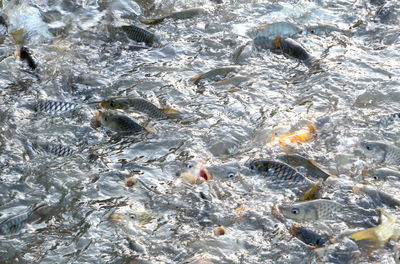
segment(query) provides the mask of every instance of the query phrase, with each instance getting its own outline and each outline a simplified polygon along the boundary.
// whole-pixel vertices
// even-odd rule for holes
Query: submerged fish
[[[140,21],[145,24],[153,24],[151,25],[157,24],[162,22],[166,19],[168,18],[176,20],[181,19],[186,19],[191,18],[198,15],[202,14],[205,10],[201,8],[191,8],[193,9],[188,9],[180,11],[172,12],[171,14],[158,18],[141,18]]]
[[[396,221],[395,217],[386,212],[381,210],[380,220],[380,224],[378,226],[370,228],[354,233],[350,235],[351,238],[357,240],[369,240],[373,243],[378,247],[383,247],[388,240],[392,239],[394,241],[398,241],[400,234],[400,223]]]
[[[201,80],[206,79],[210,79],[214,78],[218,76],[225,76],[229,73],[237,70],[240,68],[237,66],[228,66],[226,67],[220,67],[195,76],[191,78],[191,82],[192,81],[197,85]]]
[[[385,163],[389,165],[399,165],[400,163],[400,148],[397,147],[392,145],[389,145],[385,143],[373,141],[363,141],[359,143],[359,146],[365,155],[369,158],[371,158],[378,162]]]
[[[321,247],[325,245],[325,243],[329,241],[329,237],[326,233],[321,235],[317,233],[302,226],[294,224],[291,228],[290,227],[289,233],[297,238],[306,244],[315,247]]]
[[[75,103],[64,102],[60,101],[37,101],[33,106],[33,110],[36,112],[55,114],[63,113],[71,111],[77,108],[79,105]]]
[[[154,34],[142,28],[132,25],[125,25],[121,26],[122,30],[126,33],[129,38],[137,42],[142,42],[146,44],[148,46],[152,46],[156,43],[159,42],[158,37]]]
[[[16,53],[20,58],[22,61],[26,61],[30,69],[35,70],[37,68],[37,64],[36,63],[33,59],[29,50],[27,47],[22,46]]]
[[[36,143],[30,144],[28,143],[26,147],[28,154],[32,155],[33,153],[37,153],[41,155],[50,155],[60,157],[67,157],[71,156],[77,152],[73,149],[68,146],[60,144],[53,143],[49,143],[37,142]]]
[[[316,130],[314,125],[308,122],[307,127],[307,128],[284,135],[278,138],[277,141],[280,145],[285,146],[289,145],[290,144],[300,144],[308,142],[316,136]],[[275,141],[275,137],[271,140],[271,144]]]
[[[105,100],[99,103],[100,107],[107,109],[122,109],[126,110],[132,108],[136,110],[147,114],[151,117],[158,118],[166,118],[170,115],[175,115],[179,113],[178,111],[172,109],[166,108],[159,108],[150,102],[146,100],[138,98],[110,98],[112,99]]]
[[[327,179],[330,175],[326,172],[321,169],[315,161],[306,158],[300,155],[294,154],[288,154],[284,155],[278,156],[278,159],[292,166],[299,166],[303,167],[307,170],[307,174],[313,178],[318,179]]]
[[[307,33],[311,33],[311,34],[323,36],[327,36],[332,34],[332,32],[337,32],[343,34],[347,36],[351,36],[351,31],[349,30],[342,30],[335,26],[323,24],[316,24],[314,25],[309,25],[305,27]]]
[[[302,33],[304,30],[296,25],[292,23],[286,22],[276,22],[278,23],[268,24],[260,27],[256,29],[257,33],[256,37],[254,39],[254,43],[258,48],[269,49],[276,49],[275,39],[279,36],[284,37],[292,37]]]
[[[374,173],[374,179],[379,180],[386,180],[391,177],[393,177],[397,179],[400,179],[400,171],[396,170],[389,169],[385,168],[379,168],[381,169],[376,169]]]
[[[117,132],[130,133],[134,133],[139,132],[143,130],[143,127],[128,117],[123,115],[114,114],[110,112],[101,112],[99,111],[96,116],[96,120],[101,126],[106,127],[112,130]]]
[[[7,23],[9,32],[14,32],[22,29],[24,34],[20,44],[24,43],[29,42],[29,44],[40,44],[49,41],[53,39],[53,35],[50,33],[48,25],[43,21],[39,10],[35,7],[31,6],[24,1],[20,1],[17,5],[15,0],[4,4],[4,12],[7,18]]]
[[[308,187],[313,185],[314,183],[303,175],[297,172],[295,169],[284,163],[276,161],[263,159],[258,159],[251,161],[249,165],[250,169],[260,173],[270,179],[273,184],[281,185],[285,185],[288,187],[300,187],[304,186],[304,185]]]
[[[280,36],[278,36],[275,40],[275,44],[277,49],[278,47],[282,52],[283,53],[289,56],[300,60],[308,64],[314,59],[309,53],[309,52],[304,49],[300,44],[292,39],[288,38],[284,38]]]
[[[40,210],[48,206],[46,205],[40,205],[35,208],[21,214],[12,217],[7,219],[0,223],[0,235],[9,235],[15,233],[16,233],[22,229],[25,225],[31,222],[33,222],[39,219],[41,215]]]
[[[279,209],[285,217],[298,221],[315,221],[325,219],[334,219],[337,217],[337,213],[344,211],[345,208],[340,204],[331,200],[319,199],[320,200],[315,200],[297,203],[291,204],[285,204],[278,206]]]
[[[234,64],[241,64],[243,63],[250,57],[254,54],[255,50],[254,42],[252,41],[250,41],[245,44],[238,47],[234,52],[231,59]]]
[[[397,199],[391,195],[383,191],[376,189],[371,186],[360,184],[356,184],[353,188],[354,193],[358,194],[362,193],[367,195],[377,206],[379,206],[383,204],[394,208],[396,207],[400,207],[400,200]]]

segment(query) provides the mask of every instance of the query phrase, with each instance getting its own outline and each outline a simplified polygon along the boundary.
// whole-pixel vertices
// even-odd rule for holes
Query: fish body
[[[364,194],[368,196],[373,202],[379,206],[383,204],[393,208],[398,207],[400,207],[400,200],[397,199],[391,195],[386,192],[377,189],[367,185],[361,184],[357,184],[353,187],[353,191],[357,194],[363,193]]]
[[[275,39],[275,44],[277,49],[278,47],[282,52],[284,54],[302,61],[308,64],[314,58],[309,54],[310,53],[303,48],[299,43],[292,39],[288,38],[284,38],[280,36],[279,36]]]
[[[306,158],[300,155],[296,154],[285,154],[287,155],[282,155],[278,157],[278,159],[292,166],[299,166],[303,167],[308,170],[307,171],[309,176],[316,179],[323,179],[323,180],[327,179],[330,175],[319,167],[315,161]]]
[[[114,114],[110,112],[98,112],[96,119],[100,124],[100,125],[108,128],[114,131],[119,132],[130,133],[134,133],[139,132],[143,130],[143,127],[128,117],[123,115]]]
[[[7,18],[7,23],[9,32],[14,32],[22,29],[24,30],[24,34],[22,42],[32,44],[40,44],[52,40],[53,36],[49,30],[48,25],[43,21],[39,10],[35,7],[31,6],[24,2],[22,2],[19,4],[15,4],[15,1],[11,1],[11,2],[5,5],[4,13]]]
[[[173,12],[165,16],[159,18],[149,19],[142,18],[140,21],[145,24],[153,24],[151,25],[157,24],[162,22],[166,19],[168,18],[176,20],[183,19],[188,19],[193,17],[199,15],[204,12],[204,9],[200,8],[191,8],[193,9],[189,9]]]
[[[125,25],[121,26],[122,30],[126,33],[129,38],[137,42],[142,42],[146,44],[148,46],[154,46],[152,45],[159,41],[155,34],[144,29],[133,25]]]
[[[254,43],[257,47],[265,49],[276,49],[275,40],[277,36],[286,37],[293,37],[297,35],[302,33],[304,30],[296,25],[292,23],[286,22],[278,22],[276,23],[270,24],[262,26],[256,29],[257,33],[256,37],[254,39]]]
[[[21,230],[24,226],[30,222],[35,221],[40,217],[39,210],[40,210],[45,207],[47,207],[47,205],[42,205],[33,209],[7,219],[0,223],[0,235],[8,235],[16,233]]]
[[[234,52],[231,59],[234,64],[240,64],[244,63],[247,59],[253,55],[255,51],[255,47],[253,41],[250,41],[245,44],[238,47]]]
[[[297,203],[291,204],[284,204],[278,207],[285,217],[298,221],[316,221],[326,219],[335,219],[338,212],[344,211],[344,207],[340,204],[331,200],[319,199],[320,200],[315,200]]]
[[[390,165],[399,165],[400,163],[400,148],[397,147],[392,145],[389,145],[385,143],[373,141],[363,141],[359,143],[359,146],[365,155],[369,158],[371,158],[378,162],[383,163]]]
[[[126,110],[130,108],[132,108],[140,112],[146,113],[147,114],[151,117],[158,118],[166,118],[169,116],[161,109],[160,109],[156,106],[150,102],[146,100],[138,98],[114,98],[107,100],[103,101],[100,103],[100,107],[107,109],[122,109]]]
[[[400,235],[400,225],[393,216],[383,211],[381,211],[380,221],[380,225],[357,232],[350,235],[351,238],[357,240],[369,240],[375,243],[379,247],[383,247],[389,239],[397,241]]]
[[[293,144],[300,144],[305,143],[309,141],[315,137],[316,133],[315,126],[310,123],[308,123],[306,128],[284,135],[278,138],[277,141],[281,146],[285,146]],[[275,138],[273,138],[271,143],[273,143],[274,140],[275,142]]]
[[[290,228],[289,233],[296,237],[303,242],[308,245],[316,247],[322,247],[329,240],[329,236],[325,234],[321,235],[311,230],[299,225],[294,225]]]
[[[207,79],[211,79],[214,78],[218,76],[225,76],[229,73],[237,70],[238,69],[237,65],[236,67],[230,66],[226,66],[228,67],[220,67],[195,76],[190,79],[197,85],[201,80]]]
[[[30,149],[28,150],[29,154],[34,152],[43,155],[50,155],[60,157],[68,157],[73,155],[77,152],[76,151],[68,146],[62,145],[63,144],[47,143],[35,143],[29,145]]]
[[[313,182],[311,181],[303,175],[297,172],[295,169],[284,163],[276,161],[263,159],[257,159],[252,161],[251,161],[249,165],[250,169],[265,176],[266,178],[270,179],[273,183],[278,185],[282,184],[288,187],[297,187],[306,186],[308,187],[313,185]]]
[[[73,110],[77,108],[79,105],[75,103],[64,102],[60,101],[39,101],[34,104],[33,109],[35,112],[52,114],[56,114],[68,112]]]

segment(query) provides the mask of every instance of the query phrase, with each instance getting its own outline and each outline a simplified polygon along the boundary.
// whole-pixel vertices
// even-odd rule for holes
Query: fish
[[[314,185],[314,183],[303,175],[298,172],[293,168],[286,164],[278,161],[269,160],[265,159],[254,159],[249,164],[250,169],[267,177],[273,184],[280,185],[284,185],[288,187],[300,187],[304,186],[308,187]]]
[[[137,42],[142,42],[146,44],[148,46],[153,46],[154,44],[159,42],[159,40],[157,36],[153,33],[142,28],[132,25],[122,25],[121,27],[122,29],[126,34],[129,38]]]
[[[374,171],[374,179],[379,180],[386,180],[391,177],[393,177],[397,179],[400,179],[400,171],[396,170],[389,169],[385,168],[379,168]]]
[[[234,51],[232,55],[231,60],[234,64],[241,64],[243,63],[250,57],[254,54],[255,50],[254,42],[252,41],[250,41],[240,46]]]
[[[289,233],[297,238],[301,241],[308,245],[315,247],[321,247],[325,245],[329,240],[330,238],[327,234],[323,234],[321,235],[300,225],[295,224],[289,229]]]
[[[75,103],[64,102],[60,101],[52,101],[42,100],[35,103],[34,102],[33,109],[34,111],[40,113],[56,114],[68,112],[76,109],[79,105]]]
[[[26,61],[30,69],[35,70],[37,67],[37,65],[32,56],[28,48],[23,46],[16,52],[17,56],[19,56],[22,61]]]
[[[210,172],[203,166],[203,162],[196,160],[185,163],[177,172],[176,175],[184,182],[194,184],[200,184],[206,182],[211,181],[213,178]]]
[[[278,36],[285,37],[293,37],[304,32],[304,30],[298,26],[292,23],[288,22],[279,22],[275,23],[264,25],[255,29],[257,33],[254,39],[254,43],[258,48],[276,50],[275,40]]]
[[[33,143],[28,143],[26,147],[27,152],[32,156],[33,152],[42,155],[49,155],[59,157],[69,157],[75,154],[76,150],[68,146],[60,144],[54,143],[50,143],[37,142]]]
[[[300,155],[296,154],[288,154],[284,155],[281,155],[277,157],[280,160],[292,166],[299,166],[304,167],[307,171],[307,175],[315,179],[322,179],[324,180],[331,176],[330,175],[330,174],[321,169],[315,161],[313,160],[308,159]]]
[[[103,112],[99,111],[96,116],[96,119],[97,123],[104,127],[106,127],[116,132],[129,133],[134,133],[142,131],[144,128],[140,125],[128,117],[123,115],[115,114],[114,114],[110,112]]]
[[[372,242],[377,248],[382,247],[386,244],[388,240],[398,241],[400,234],[400,222],[396,221],[395,217],[384,211],[380,209],[380,223],[378,226],[370,228],[351,234],[350,237],[351,238],[358,241],[363,240],[368,240]]]
[[[228,73],[233,72],[238,70],[240,68],[237,66],[227,66],[225,67],[221,67],[205,72],[195,76],[190,79],[192,81],[197,85],[201,80],[208,79],[212,79],[218,76],[226,76]]]
[[[5,220],[0,223],[0,235],[9,235],[14,234],[20,231],[23,227],[27,225],[28,223],[33,222],[39,219],[41,215],[40,210],[47,207],[47,205],[46,204],[42,204],[28,211],[12,217]]]
[[[20,30],[24,33],[18,44],[23,44],[36,45],[52,41],[54,37],[50,31],[48,25],[43,20],[39,9],[28,4],[27,1],[21,1],[16,4],[17,1],[4,2],[4,13],[7,18],[8,32],[15,32]]]
[[[379,206],[383,204],[385,205],[393,208],[400,207],[400,200],[385,192],[364,184],[356,184],[353,188],[354,193],[359,194],[364,194],[368,196],[373,202]]]
[[[288,38],[284,38],[280,36],[277,36],[275,40],[275,44],[276,48],[279,48],[282,52],[282,53],[294,58],[302,61],[306,64],[310,64],[310,63],[314,58],[315,57],[311,56],[309,52],[304,49],[299,43],[292,39]]]
[[[317,23],[319,24],[309,25],[305,27],[306,32],[315,35],[324,36],[328,36],[332,34],[332,32],[337,32],[349,37],[351,36],[351,31],[349,30],[344,30],[334,26],[325,24],[321,24]]]
[[[323,199],[319,199],[315,200],[290,204],[283,204],[278,207],[279,211],[286,217],[294,220],[303,222],[304,221],[315,221],[327,219],[334,219],[338,217],[336,214],[345,210],[344,206],[334,201],[330,200]]]
[[[158,18],[141,18],[140,21],[145,24],[146,24],[154,25],[162,22],[167,18],[176,20],[183,19],[194,18],[192,17],[197,16],[205,12],[205,10],[201,8],[192,8],[190,9],[189,9],[173,12],[172,13],[162,17]]]
[[[400,163],[400,148],[399,148],[395,146],[380,142],[374,141],[361,141],[358,145],[361,149],[364,154],[369,158],[371,158],[376,161],[380,163],[384,163],[390,165],[399,165]]]
[[[167,108],[159,108],[150,102],[146,100],[139,98],[112,98],[103,101],[99,103],[99,107],[112,110],[119,109],[128,110],[126,109],[132,108],[140,112],[147,113],[150,117],[159,118],[168,118],[166,117],[179,114],[179,112],[173,109]]]
[[[316,129],[314,125],[310,123],[307,123],[307,128],[302,129],[282,136],[277,139],[278,144],[282,146],[286,146],[292,144],[300,144],[305,143],[313,139],[316,135]],[[272,137],[271,144],[273,144],[274,143],[276,139]]]

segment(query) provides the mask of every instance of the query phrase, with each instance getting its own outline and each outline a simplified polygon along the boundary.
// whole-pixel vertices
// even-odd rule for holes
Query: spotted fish
[[[31,222],[38,220],[40,217],[40,210],[48,206],[46,205],[41,205],[29,211],[28,211],[12,217],[7,219],[0,223],[0,235],[8,235],[16,233],[22,229],[25,225]]]
[[[366,156],[375,160],[381,163],[385,163],[389,165],[399,165],[400,163],[400,148],[399,148],[395,146],[380,142],[372,141],[363,141],[359,143],[359,146],[363,152]]]
[[[284,163],[276,161],[263,159],[257,159],[250,162],[249,165],[250,169],[259,173],[270,179],[272,183],[278,185],[282,184],[288,187],[299,187],[306,186],[308,187],[314,185],[314,183],[303,175],[299,173],[292,167]]]
[[[286,217],[298,221],[316,221],[324,219],[337,219],[337,213],[342,212],[345,210],[344,206],[334,201],[322,199],[318,199],[320,200],[315,200],[297,203],[291,204],[284,204],[277,207],[282,213]]]
[[[137,42],[142,42],[146,44],[148,46],[154,46],[152,45],[159,41],[156,35],[142,28],[132,25],[125,25],[121,26],[122,30],[126,33],[129,38]]]
[[[35,112],[52,114],[56,114],[68,112],[76,109],[79,105],[75,103],[64,102],[60,101],[39,101],[34,104],[33,108]]]
[[[319,167],[315,161],[306,158],[300,155],[296,154],[285,154],[287,155],[282,155],[278,157],[278,159],[292,166],[299,166],[304,167],[307,171],[307,175],[313,178],[318,179],[327,179],[330,175]]]

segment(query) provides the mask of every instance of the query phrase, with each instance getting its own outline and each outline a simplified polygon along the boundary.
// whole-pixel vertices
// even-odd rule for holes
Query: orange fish
[[[287,146],[289,144],[301,144],[309,141],[316,136],[316,132],[314,124],[308,123],[307,128],[299,130],[282,136],[277,140],[279,144],[283,146]]]

